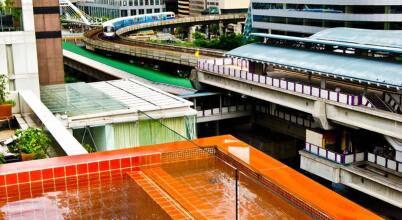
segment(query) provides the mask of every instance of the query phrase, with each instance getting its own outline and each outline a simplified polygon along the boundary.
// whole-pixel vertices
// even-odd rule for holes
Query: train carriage
[[[138,15],[134,16],[124,17],[113,19],[103,23],[103,33],[105,37],[110,38],[114,38],[116,35],[116,31],[122,28],[129,26],[146,23],[151,22],[167,20],[171,20],[175,19],[175,13],[171,12],[164,12],[162,13],[146,14],[142,15]]]

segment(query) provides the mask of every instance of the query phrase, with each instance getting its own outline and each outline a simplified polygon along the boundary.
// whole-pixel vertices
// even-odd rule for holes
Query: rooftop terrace
[[[380,219],[378,216],[324,187],[287,166],[231,136],[222,136],[186,141],[83,155],[54,158],[0,166],[0,216],[5,218],[14,217],[37,217],[41,218],[74,217],[84,218],[89,216],[102,218],[125,217],[129,216],[137,219],[150,218],[154,219],[165,218],[179,219],[234,218],[236,214],[243,218],[253,217],[268,218],[309,219]]]

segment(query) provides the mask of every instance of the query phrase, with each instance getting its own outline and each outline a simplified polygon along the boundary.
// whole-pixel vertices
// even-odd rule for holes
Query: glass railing
[[[5,8],[0,6],[0,32],[20,31],[23,31],[23,27],[22,10],[21,8]]]
[[[180,204],[187,214],[195,218],[207,218],[211,216],[215,216],[225,219],[238,219],[240,207],[239,197],[241,185],[238,178],[240,171],[217,155],[217,148],[214,146],[200,146],[193,140],[196,136],[196,121],[190,117],[178,118],[167,118],[157,114],[139,112],[139,121],[138,125],[139,135],[139,142],[143,145],[150,145],[164,143],[168,143],[172,146],[172,150],[161,154],[161,166],[157,167],[151,167],[142,169],[143,173],[168,194],[172,196],[174,200]],[[217,209],[215,206],[210,205],[212,198],[216,199],[212,202],[222,208]],[[191,198],[197,198],[197,200],[190,201]],[[212,193],[217,196],[213,198]],[[180,146],[176,148],[173,146]]]

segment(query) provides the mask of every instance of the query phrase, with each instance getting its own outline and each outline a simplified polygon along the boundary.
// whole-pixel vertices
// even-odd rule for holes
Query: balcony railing
[[[395,161],[372,153],[368,153],[367,157],[367,161],[392,170],[402,173],[402,162]]]
[[[337,163],[347,165],[345,164],[350,164],[355,162],[364,161],[365,156],[364,152],[347,154],[342,154],[334,152],[331,151],[306,142],[304,150],[311,153],[323,158],[324,158]]]
[[[5,9],[0,7],[0,32],[20,31],[24,30],[23,29],[22,9],[20,8],[9,8]]]
[[[395,161],[369,152],[367,153],[362,152],[358,153],[348,154],[341,154],[333,152],[306,142],[304,150],[308,152],[337,163],[347,165],[345,164],[350,164],[355,162],[366,161],[377,165],[397,172],[402,173],[402,162]]]
[[[300,83],[288,81],[283,79],[279,79],[266,76],[249,72],[243,69],[248,67],[248,62],[246,61],[234,58],[224,58],[226,59],[204,60],[198,60],[198,69],[218,74],[225,75],[269,86],[275,87],[289,91],[324,99],[329,100],[348,105],[357,106],[365,106],[371,108],[372,106],[370,102],[362,95],[355,95],[332,91]],[[239,67],[239,68],[227,66],[225,65],[230,65]]]

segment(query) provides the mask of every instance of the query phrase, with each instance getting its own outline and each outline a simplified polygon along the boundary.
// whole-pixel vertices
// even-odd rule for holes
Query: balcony
[[[21,8],[9,8],[0,5],[0,32],[22,31],[23,31],[23,27],[22,10]]]

